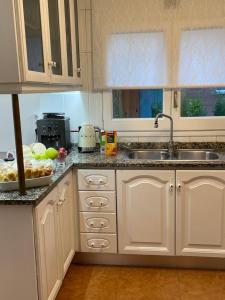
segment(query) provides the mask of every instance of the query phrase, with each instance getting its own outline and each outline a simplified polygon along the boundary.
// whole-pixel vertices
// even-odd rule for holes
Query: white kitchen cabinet
[[[38,258],[39,269],[39,280],[40,282],[39,287],[40,299],[45,300],[55,299],[61,285],[62,281],[62,276],[60,270],[60,240],[59,235],[58,214],[59,202],[58,200],[57,189],[54,189],[40,204],[36,209],[37,227]]]
[[[220,257],[225,257],[225,171],[220,170],[200,171],[190,171],[177,171],[177,179],[176,214],[177,218],[176,223],[176,255],[197,256]]]
[[[59,218],[59,225],[61,241],[61,264],[63,275],[64,277],[74,256],[75,252],[75,222],[74,199],[74,184],[72,178],[72,173],[69,173],[59,184],[57,188],[59,197],[59,206],[58,210]]]
[[[75,203],[76,200],[74,190],[75,185],[73,179],[73,175],[71,171],[40,204],[36,208],[36,214],[37,248],[39,283],[39,294],[41,300],[46,300],[55,299],[61,285],[63,279],[75,254],[75,228],[76,224]]]
[[[81,78],[78,27],[78,17],[77,0],[10,0],[0,2],[0,17],[2,25],[0,31],[1,46],[0,53],[0,92],[22,92],[45,89],[62,89],[66,87],[81,86]]]
[[[169,255],[175,255],[175,193],[174,191],[175,171],[136,170],[122,170],[117,172],[117,195],[118,233],[119,253],[122,254]]]

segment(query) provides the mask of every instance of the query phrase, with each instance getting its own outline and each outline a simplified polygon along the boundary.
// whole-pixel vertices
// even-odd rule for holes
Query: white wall
[[[23,144],[31,144],[36,140],[35,131],[36,126],[35,124],[37,117],[41,117],[43,112],[64,112],[70,119],[70,123],[71,129],[78,129],[78,126],[87,120],[96,126],[103,127],[102,114],[102,93],[93,93],[91,94],[83,92],[74,92],[72,93],[42,94],[20,95],[21,122],[22,128]],[[11,101],[11,95],[0,95],[0,152],[3,152],[15,149],[13,123]],[[77,142],[77,133],[71,133],[71,138],[72,142]]]
[[[91,94],[84,92],[69,92],[71,93],[52,94],[40,95],[40,114],[44,112],[65,112],[66,116],[70,118],[70,124],[71,130],[77,130],[79,125],[86,121],[90,122],[94,125],[99,127],[103,127],[102,114],[102,93],[91,93]],[[77,142],[77,133],[71,133],[71,142]]]
[[[23,141],[24,144],[29,144],[35,142],[35,115],[39,113],[39,95],[21,95],[20,98],[21,120]],[[4,152],[10,150],[15,150],[14,133],[12,112],[11,95],[0,95],[0,152]]]

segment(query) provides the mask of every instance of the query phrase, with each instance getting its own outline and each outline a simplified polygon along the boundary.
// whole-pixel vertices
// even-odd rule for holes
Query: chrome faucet
[[[164,117],[169,119],[170,121],[170,138],[168,148],[170,158],[172,158],[174,153],[174,149],[173,132],[173,120],[171,116],[161,113],[157,114],[157,115],[155,119],[154,127],[157,128],[158,128],[158,120],[160,117]]]

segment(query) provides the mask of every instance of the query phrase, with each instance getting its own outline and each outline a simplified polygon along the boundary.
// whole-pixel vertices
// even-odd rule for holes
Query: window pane
[[[225,116],[225,89],[219,88],[212,88],[208,89],[181,89],[181,117],[198,117],[219,116]]]
[[[159,113],[163,111],[163,90],[161,89],[151,90],[113,90],[113,118],[153,118]]]

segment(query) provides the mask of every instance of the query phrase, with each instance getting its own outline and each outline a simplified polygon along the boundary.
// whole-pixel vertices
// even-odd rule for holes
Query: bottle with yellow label
[[[105,154],[108,156],[112,156],[117,154],[117,132],[115,131],[109,131],[107,132],[106,133],[106,137]]]

